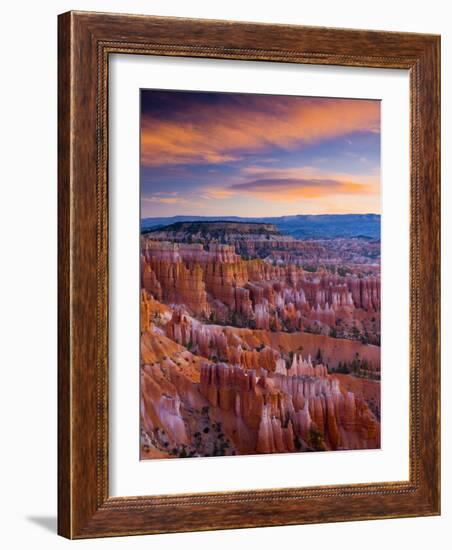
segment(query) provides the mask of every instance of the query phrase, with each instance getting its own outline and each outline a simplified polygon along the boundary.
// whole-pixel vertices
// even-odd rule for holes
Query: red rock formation
[[[182,230],[171,237],[163,230],[142,238],[141,281],[141,408],[142,448],[145,456],[199,456],[320,450],[376,448],[380,445],[379,386],[359,385],[353,376],[329,373],[341,363],[364,362],[366,375],[379,377],[380,349],[367,343],[379,342],[380,288],[378,265],[372,265],[373,245],[355,241],[300,241],[274,234],[272,227],[263,227],[263,237],[240,225],[246,236],[203,228],[188,237]],[[347,270],[342,266],[341,257],[353,260]],[[314,269],[309,267],[310,260],[316,264]]]
[[[142,286],[156,298],[170,304],[183,304],[189,312],[203,319],[210,317],[224,323],[239,324],[265,330],[304,330],[329,335],[331,331],[346,337],[356,337],[364,333],[367,341],[379,343],[380,282],[378,278],[373,276],[362,278],[354,276],[341,277],[327,272],[307,273],[294,265],[274,265],[258,259],[243,261],[234,251],[233,247],[225,244],[211,243],[206,251],[201,244],[174,243],[148,240],[143,244],[142,277]]]
[[[238,449],[247,452],[292,452],[296,447],[296,441],[307,449],[311,446],[310,431],[315,427],[322,438],[326,449],[378,448],[380,441],[379,424],[364,401],[357,399],[351,392],[341,391],[338,380],[327,376],[323,365],[311,366],[300,358],[291,368],[309,369],[309,374],[269,374],[265,371],[246,371],[237,366],[231,366],[226,364],[202,365],[201,372],[200,390],[212,406],[229,416],[225,422],[228,435]]]
[[[306,360],[300,355],[294,354],[292,361],[289,367],[287,369],[285,362],[278,362],[275,369],[276,374],[281,374],[285,376],[305,376],[328,377],[328,369],[322,364],[313,365],[310,354]]]
[[[158,300],[162,300],[162,289],[160,284],[154,272],[151,267],[150,263],[145,260],[144,256],[142,256],[141,269],[142,288],[152,295]]]
[[[188,444],[189,440],[184,421],[182,417],[181,408],[181,399],[173,384],[166,379],[158,366],[151,367],[149,366],[144,368],[141,379],[141,410],[142,426],[148,433],[158,431],[164,431],[171,445],[180,444]]]
[[[367,362],[369,369],[378,372],[380,363],[379,347],[370,345],[364,345],[355,341],[299,332],[290,333],[274,331],[255,330],[226,326],[204,324],[177,309],[164,329],[168,337],[180,343],[201,356],[228,362],[232,364],[239,364],[246,368],[265,368],[269,371],[275,370],[277,362],[281,357],[281,353],[286,356],[294,350],[302,350],[305,356],[316,356],[320,350],[322,362],[334,370],[340,362],[350,363],[357,357]]]

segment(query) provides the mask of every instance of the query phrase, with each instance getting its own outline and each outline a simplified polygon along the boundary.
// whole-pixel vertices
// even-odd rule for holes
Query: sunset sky
[[[333,213],[380,213],[380,102],[375,100],[340,99],[244,94],[141,90],[141,217],[150,217],[180,215],[235,216],[249,217]]]

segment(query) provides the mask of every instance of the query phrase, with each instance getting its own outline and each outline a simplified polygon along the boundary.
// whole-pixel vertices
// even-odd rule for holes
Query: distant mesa
[[[183,233],[187,235],[191,235],[198,234],[202,235],[221,236],[228,234],[255,235],[255,234],[273,236],[280,236],[281,234],[275,225],[271,223],[266,223],[246,221],[208,220],[210,221],[182,221],[163,226],[159,226],[151,228],[146,232],[151,233],[155,232],[176,233]]]
[[[297,215],[274,217],[254,217],[246,218],[234,216],[183,216],[143,218],[141,222],[141,232],[147,233],[158,230],[205,232],[211,233],[215,223],[215,229],[222,231],[222,223],[228,222],[228,228],[240,233],[257,233],[256,229],[261,228],[261,234],[290,236],[297,239],[309,239],[352,238],[380,240],[380,229],[381,219],[379,214],[326,214],[324,215]],[[192,225],[183,226],[187,222]]]

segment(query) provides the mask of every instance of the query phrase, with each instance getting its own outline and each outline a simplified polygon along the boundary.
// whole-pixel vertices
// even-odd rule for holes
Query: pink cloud
[[[276,146],[287,149],[358,131],[380,132],[380,105],[378,101],[366,100],[264,97],[260,96],[254,103],[248,99],[218,110],[215,106],[209,105],[193,108],[188,107],[182,118],[174,120],[159,120],[149,117],[143,116],[141,130],[141,139],[142,163],[147,166],[190,163],[221,163],[239,160],[243,151],[258,151],[270,146]]]

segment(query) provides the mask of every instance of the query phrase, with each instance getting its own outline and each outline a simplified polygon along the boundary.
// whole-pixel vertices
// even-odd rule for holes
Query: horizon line
[[[287,217],[310,216],[314,217],[321,216],[366,216],[370,215],[377,216],[381,217],[381,213],[370,212],[356,213],[351,212],[349,213],[333,213],[301,214],[291,214],[275,216],[269,215],[243,216],[232,214],[231,215],[225,214],[214,216],[210,215],[190,214],[180,214],[157,216],[140,216],[140,220],[152,218],[164,218],[187,217],[210,218],[220,218],[231,217],[245,219],[268,218],[280,218]]]

